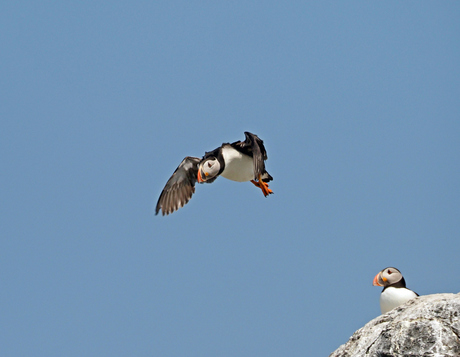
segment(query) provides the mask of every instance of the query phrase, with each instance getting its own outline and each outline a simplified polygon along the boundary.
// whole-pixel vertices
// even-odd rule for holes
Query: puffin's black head
[[[202,183],[208,181],[208,182],[216,178],[219,174],[221,167],[220,163],[216,157],[211,156],[203,160],[200,164],[198,168],[197,182]]]

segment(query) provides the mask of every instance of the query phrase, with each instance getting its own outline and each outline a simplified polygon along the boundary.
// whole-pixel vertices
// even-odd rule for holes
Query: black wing
[[[257,180],[259,179],[259,174],[265,177],[264,174],[268,174],[265,170],[265,165],[264,161],[268,158],[263,142],[258,136],[249,132],[244,132],[245,136],[245,141],[239,141],[232,144],[235,148],[245,154],[253,157],[254,173],[255,175],[254,179]],[[272,179],[270,175],[267,176],[269,177],[268,181]],[[264,181],[267,181],[265,178]]]
[[[197,180],[198,168],[201,159],[194,157],[186,157],[177,168],[166,184],[157,202],[155,214],[157,215],[161,209],[163,215],[167,215],[186,205],[195,191],[195,184]]]

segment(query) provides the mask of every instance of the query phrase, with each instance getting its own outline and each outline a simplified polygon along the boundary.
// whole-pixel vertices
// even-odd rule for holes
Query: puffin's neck
[[[393,284],[389,285],[383,288],[382,293],[386,288],[390,287],[399,288],[406,288],[406,284],[404,278],[404,276],[401,280]]]

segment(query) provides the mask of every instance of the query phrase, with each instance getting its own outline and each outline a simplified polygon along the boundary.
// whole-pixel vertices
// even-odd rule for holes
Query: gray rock
[[[347,343],[341,346],[328,357],[356,357],[360,356],[373,357],[436,357],[460,357],[460,293],[458,294],[437,294],[418,297],[372,320],[354,333]]]

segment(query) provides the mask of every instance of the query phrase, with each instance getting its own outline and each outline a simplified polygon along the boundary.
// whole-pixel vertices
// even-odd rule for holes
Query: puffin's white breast
[[[222,149],[223,158],[225,162],[225,166],[224,170],[221,175],[226,178],[234,181],[243,182],[248,181],[254,179],[253,158],[243,154],[230,146],[224,146]]]
[[[380,305],[382,314],[383,314],[395,308],[416,297],[417,297],[416,293],[406,288],[402,288],[388,287],[380,294]]]

